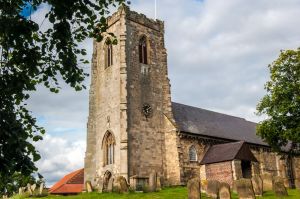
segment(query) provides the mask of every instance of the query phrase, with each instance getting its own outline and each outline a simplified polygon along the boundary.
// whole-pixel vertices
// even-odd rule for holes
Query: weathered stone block
[[[187,184],[188,194],[188,199],[197,199],[201,198],[200,185],[200,180],[197,178],[193,178],[189,180]]]
[[[254,175],[251,180],[252,182],[253,189],[256,196],[262,196],[263,194],[263,185],[261,177],[258,175]]]
[[[263,183],[263,192],[268,191],[272,191],[273,189],[273,175],[270,173],[265,173],[261,175],[261,176]]]
[[[241,179],[235,181],[235,184],[239,198],[240,199],[255,199],[254,191],[253,190],[252,183],[250,179],[241,178]]]
[[[231,199],[231,196],[230,185],[226,183],[220,183],[219,186],[219,199]]]
[[[208,196],[212,198],[218,198],[219,184],[219,182],[215,180],[208,180],[207,183],[207,192],[206,190],[207,196]]]

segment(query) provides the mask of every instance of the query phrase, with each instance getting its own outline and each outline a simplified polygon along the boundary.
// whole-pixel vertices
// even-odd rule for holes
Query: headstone
[[[112,192],[113,188],[113,181],[114,181],[113,177],[111,177],[108,182],[107,188],[107,192]]]
[[[263,183],[263,192],[268,191],[272,191],[273,189],[273,175],[270,173],[265,173],[261,175],[261,176]]]
[[[86,184],[86,190],[89,194],[90,193],[94,190],[93,189],[90,181],[86,181],[85,186]]]
[[[161,189],[161,178],[159,177],[157,177],[156,182],[156,191],[160,191]]]
[[[23,189],[23,187],[20,187],[18,193],[20,194],[18,195],[23,195],[24,194]]]
[[[31,186],[28,182],[27,186],[27,190],[29,195],[32,196],[33,194],[33,192],[31,188]]]
[[[42,195],[43,193],[44,187],[44,183],[41,183],[39,189],[39,195]]]
[[[32,184],[34,185],[31,185],[31,189],[33,193],[34,193],[34,192],[36,188],[36,184]]]
[[[197,199],[201,198],[200,187],[200,182],[198,178],[193,178],[189,180],[187,184],[188,194],[188,199]]]
[[[207,196],[208,196],[212,198],[218,198],[219,184],[219,182],[215,180],[208,180],[207,183],[207,192],[206,190]]]
[[[230,185],[226,183],[220,183],[219,186],[219,199],[231,199]]]
[[[273,190],[276,196],[279,197],[288,196],[288,194],[286,189],[284,185],[283,179],[280,177],[274,177],[273,182]]]
[[[114,181],[114,191],[118,193],[123,193],[128,192],[128,184],[126,179],[122,176],[118,176]]]
[[[261,177],[258,175],[254,175],[251,180],[252,182],[253,190],[256,196],[262,196],[263,194],[263,185]]]
[[[152,191],[156,191],[157,177],[157,173],[155,172],[151,172],[149,176],[149,191],[154,192]]]
[[[250,179],[241,178],[241,179],[235,181],[235,184],[239,198],[240,199],[255,199],[254,191],[253,190],[252,183]]]

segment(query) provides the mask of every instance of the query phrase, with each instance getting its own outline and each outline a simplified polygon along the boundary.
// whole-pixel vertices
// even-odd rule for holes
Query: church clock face
[[[150,117],[152,114],[152,108],[149,104],[145,103],[142,108],[142,113],[144,114],[146,118]]]

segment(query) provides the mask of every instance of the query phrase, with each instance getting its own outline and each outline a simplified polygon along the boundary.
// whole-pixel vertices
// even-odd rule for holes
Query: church
[[[154,172],[158,175],[163,186],[184,185],[191,176],[199,176],[201,180],[216,179],[232,184],[233,180],[250,177],[256,174],[270,174],[283,177],[286,187],[300,187],[300,157],[284,155],[279,155],[271,151],[270,147],[256,135],[256,124],[241,118],[173,102],[171,98],[170,82],[168,76],[167,52],[164,40],[164,22],[147,18],[145,15],[132,11],[127,6],[122,6],[113,14],[107,18],[108,32],[114,33],[118,42],[115,46],[110,43],[110,35],[106,36],[101,42],[94,41],[91,74],[91,84],[89,96],[89,114],[87,128],[87,144],[84,167],[84,180],[91,182],[94,187],[100,187],[105,191],[112,180],[118,176],[124,176],[130,185],[136,189],[148,183],[149,175]]]

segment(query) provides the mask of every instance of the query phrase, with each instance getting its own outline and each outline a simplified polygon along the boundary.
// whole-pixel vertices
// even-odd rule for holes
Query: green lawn
[[[187,199],[187,191],[186,187],[174,187],[172,188],[166,188],[159,192],[147,193],[130,193],[126,194],[106,193],[88,193],[72,196],[49,196],[45,198],[49,199],[94,199],[98,198],[105,199],[155,199]],[[293,199],[300,199],[300,194],[299,190],[289,190],[289,196],[284,198]],[[272,192],[268,192],[266,193],[265,193],[263,198],[269,199],[274,198],[276,198]],[[233,193],[233,199],[238,199],[237,195]],[[209,198],[202,194],[202,199],[204,199]]]

